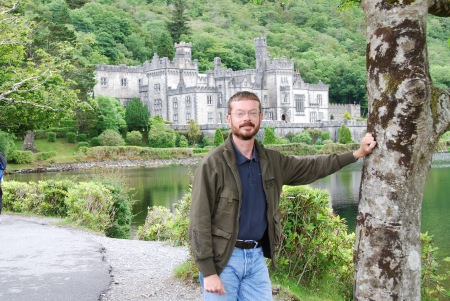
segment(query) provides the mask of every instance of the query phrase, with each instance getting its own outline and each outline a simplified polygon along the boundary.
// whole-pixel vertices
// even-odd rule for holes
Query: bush
[[[15,140],[15,135],[0,131],[0,149],[7,158],[9,160],[13,153],[16,149]]]
[[[309,133],[310,132],[304,131],[296,135],[292,138],[292,142],[295,143],[304,143],[310,145],[312,144],[312,139]]]
[[[83,147],[87,148],[89,147],[89,143],[87,142],[79,142],[77,145],[77,150],[80,150],[80,148],[85,148]]]
[[[341,126],[338,131],[338,142],[342,144],[349,144],[353,142],[350,130],[346,125],[341,125]]]
[[[56,133],[54,132],[47,132],[47,141],[50,142],[56,142]]]
[[[77,139],[77,136],[75,132],[67,132],[66,135],[66,141],[69,143],[76,143]]]
[[[214,137],[214,145],[217,146],[222,145],[220,144],[224,143],[224,140],[223,135],[220,129],[221,128],[216,128],[215,134]]]
[[[180,135],[179,139],[179,143],[178,147],[185,148],[187,148],[189,145],[188,140],[184,135]]]
[[[312,140],[312,143],[310,144],[317,144],[317,140],[320,139],[321,139],[322,131],[318,129],[314,129],[310,128],[306,129],[306,131],[307,132],[308,132]]]
[[[175,147],[175,139],[176,139],[174,131],[166,126],[165,124],[161,123],[157,123],[153,125],[152,126],[149,133],[149,146],[157,148],[170,148]]]
[[[113,130],[105,130],[103,133],[98,136],[100,144],[100,145],[105,146],[121,146],[125,145],[125,142],[121,135],[117,131]]]
[[[78,134],[77,139],[78,142],[86,142],[88,141],[87,136],[87,134]]]
[[[262,143],[265,145],[276,144],[276,138],[275,134],[274,129],[270,127],[266,127],[264,131],[264,137]]]
[[[54,151],[50,151],[52,152],[41,152],[36,154],[36,159],[39,161],[43,161],[56,156],[58,154]]]
[[[130,131],[132,132],[128,132],[125,141],[126,139],[127,144],[130,145],[138,146],[142,145],[142,138],[143,138],[142,134],[138,131]]]
[[[322,148],[322,153],[327,154],[332,154],[336,153],[336,154],[348,152],[356,150],[359,148],[359,144],[348,144],[328,143],[324,143],[323,150]]]
[[[322,131],[321,137],[322,141],[328,140],[330,139],[330,135],[328,131],[324,131],[323,133]]]
[[[99,137],[93,137],[90,141],[90,146],[94,147],[97,146],[101,146],[101,142]]]
[[[137,233],[138,239],[143,240],[153,241],[170,240],[171,237],[170,228],[173,222],[173,215],[168,208],[160,206],[156,206],[154,207],[148,208],[148,213],[144,225],[139,227]]]
[[[285,185],[280,202],[281,234],[280,247],[275,254],[278,263],[277,272],[283,274],[286,278],[297,279],[299,283],[310,287],[317,284],[326,277],[332,275],[341,285],[347,296],[351,294],[353,275],[353,258],[352,249],[355,238],[354,234],[348,234],[345,220],[334,214],[329,206],[330,198],[326,190],[314,189],[304,186],[290,187]]]
[[[8,160],[9,161],[11,161],[11,163],[21,164],[25,164],[32,163],[33,161],[33,153],[30,151],[20,151],[16,150],[12,152],[12,154]]]

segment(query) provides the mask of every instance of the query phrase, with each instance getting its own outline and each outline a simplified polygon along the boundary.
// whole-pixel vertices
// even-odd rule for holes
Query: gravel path
[[[202,293],[199,285],[185,283],[173,276],[173,269],[188,258],[188,250],[184,247],[172,247],[162,242],[152,242],[133,240],[114,239],[97,235],[93,235],[93,239],[100,243],[105,248],[105,258],[111,266],[111,272],[112,282],[109,290],[100,300],[104,301],[143,300],[165,300],[169,301],[178,300],[202,300]]]

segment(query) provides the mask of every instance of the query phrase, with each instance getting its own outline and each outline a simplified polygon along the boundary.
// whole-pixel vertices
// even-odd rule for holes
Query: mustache
[[[248,121],[239,126],[239,128],[247,126],[255,127],[255,125],[250,121]]]

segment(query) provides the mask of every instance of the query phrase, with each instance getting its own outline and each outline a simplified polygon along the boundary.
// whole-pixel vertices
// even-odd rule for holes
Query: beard
[[[231,129],[233,135],[242,140],[250,140],[254,138],[258,132],[260,127],[260,123],[255,124],[251,121],[247,121],[239,125],[232,125]],[[252,127],[252,130],[248,131],[249,130],[242,130],[240,129],[244,127]]]

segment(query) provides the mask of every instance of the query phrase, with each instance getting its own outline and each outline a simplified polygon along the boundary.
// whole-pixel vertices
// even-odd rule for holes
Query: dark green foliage
[[[298,283],[311,287],[317,284],[323,279],[331,275],[339,282],[344,294],[350,295],[353,277],[352,249],[354,241],[354,234],[348,234],[346,222],[336,215],[329,206],[329,196],[326,190],[313,189],[308,187],[302,186],[293,187],[285,186],[283,192],[280,203],[281,223],[282,232],[281,237],[281,245],[276,254],[278,264],[277,271],[286,277],[296,279]]]
[[[125,139],[127,144],[129,145],[133,145],[138,146],[142,145],[143,138],[141,133],[138,131],[134,131],[127,133],[126,139]]]
[[[181,42],[180,37],[183,35],[189,35],[190,30],[187,24],[189,20],[187,14],[187,9],[186,4],[184,0],[175,0],[173,4],[174,8],[172,12],[172,16],[171,20],[168,24],[168,29],[173,41],[177,43]]]
[[[4,132],[0,131],[0,151],[8,158],[11,156],[16,149],[15,142],[14,144],[15,137],[14,135]]]
[[[75,132],[67,132],[66,135],[66,141],[69,143],[76,143],[77,139],[77,136]]]
[[[41,161],[43,161],[56,156],[57,154],[56,152],[52,151],[48,152],[40,152],[36,154],[36,160]]]
[[[93,137],[90,141],[90,146],[94,147],[96,146],[100,146],[101,144],[100,138],[98,137]]]
[[[159,57],[168,57],[169,59],[173,59],[175,52],[174,42],[173,42],[172,38],[168,32],[163,31],[160,35],[158,39],[157,49],[157,53]]]
[[[87,140],[87,134],[78,134],[77,139],[78,142],[87,142],[88,138]]]
[[[220,129],[218,127],[215,132],[214,139],[214,145],[217,146],[221,145],[224,141],[223,135]]]
[[[77,144],[77,149],[79,149],[83,147],[87,147],[85,148],[89,147],[89,143],[84,141],[80,142]]]
[[[125,145],[125,142],[121,135],[116,131],[110,129],[105,131],[101,134],[100,134],[98,138],[101,146],[120,146]]]
[[[56,133],[54,132],[47,132],[47,141],[50,142],[55,142],[56,140]]]
[[[149,114],[147,106],[144,106],[142,102],[138,98],[134,98],[125,106],[125,120],[129,131],[142,131],[147,130],[148,126],[149,118]]]
[[[297,143],[313,144],[313,141],[308,131],[304,131],[296,135],[292,138],[292,142]]]
[[[321,137],[322,133],[322,131],[318,129],[315,129],[309,128],[305,130],[309,133],[309,134],[312,140],[312,144],[317,144],[317,140]]]
[[[322,141],[327,140],[331,139],[330,138],[330,135],[328,131],[324,131],[323,133],[322,131],[321,137]]]
[[[175,147],[175,134],[173,130],[168,127],[165,124],[159,123],[152,125],[149,134],[149,146],[157,148],[170,148]]]
[[[11,163],[22,164],[27,164],[33,162],[33,153],[30,151],[24,151],[14,150],[9,156],[8,161],[11,161]]]
[[[103,180],[102,183],[112,194],[112,199],[113,203],[110,209],[110,211],[114,212],[113,219],[112,221],[105,230],[105,234],[109,237],[122,238],[128,239],[130,236],[132,213],[132,205],[130,200],[129,193],[124,185],[118,182],[109,180]]]
[[[338,133],[338,142],[342,144],[349,144],[353,142],[350,130],[346,125],[343,125],[339,128]]]
[[[263,142],[261,142],[265,145],[274,144],[276,144],[276,138],[275,134],[274,129],[270,127],[266,127],[264,130],[264,135]]]

